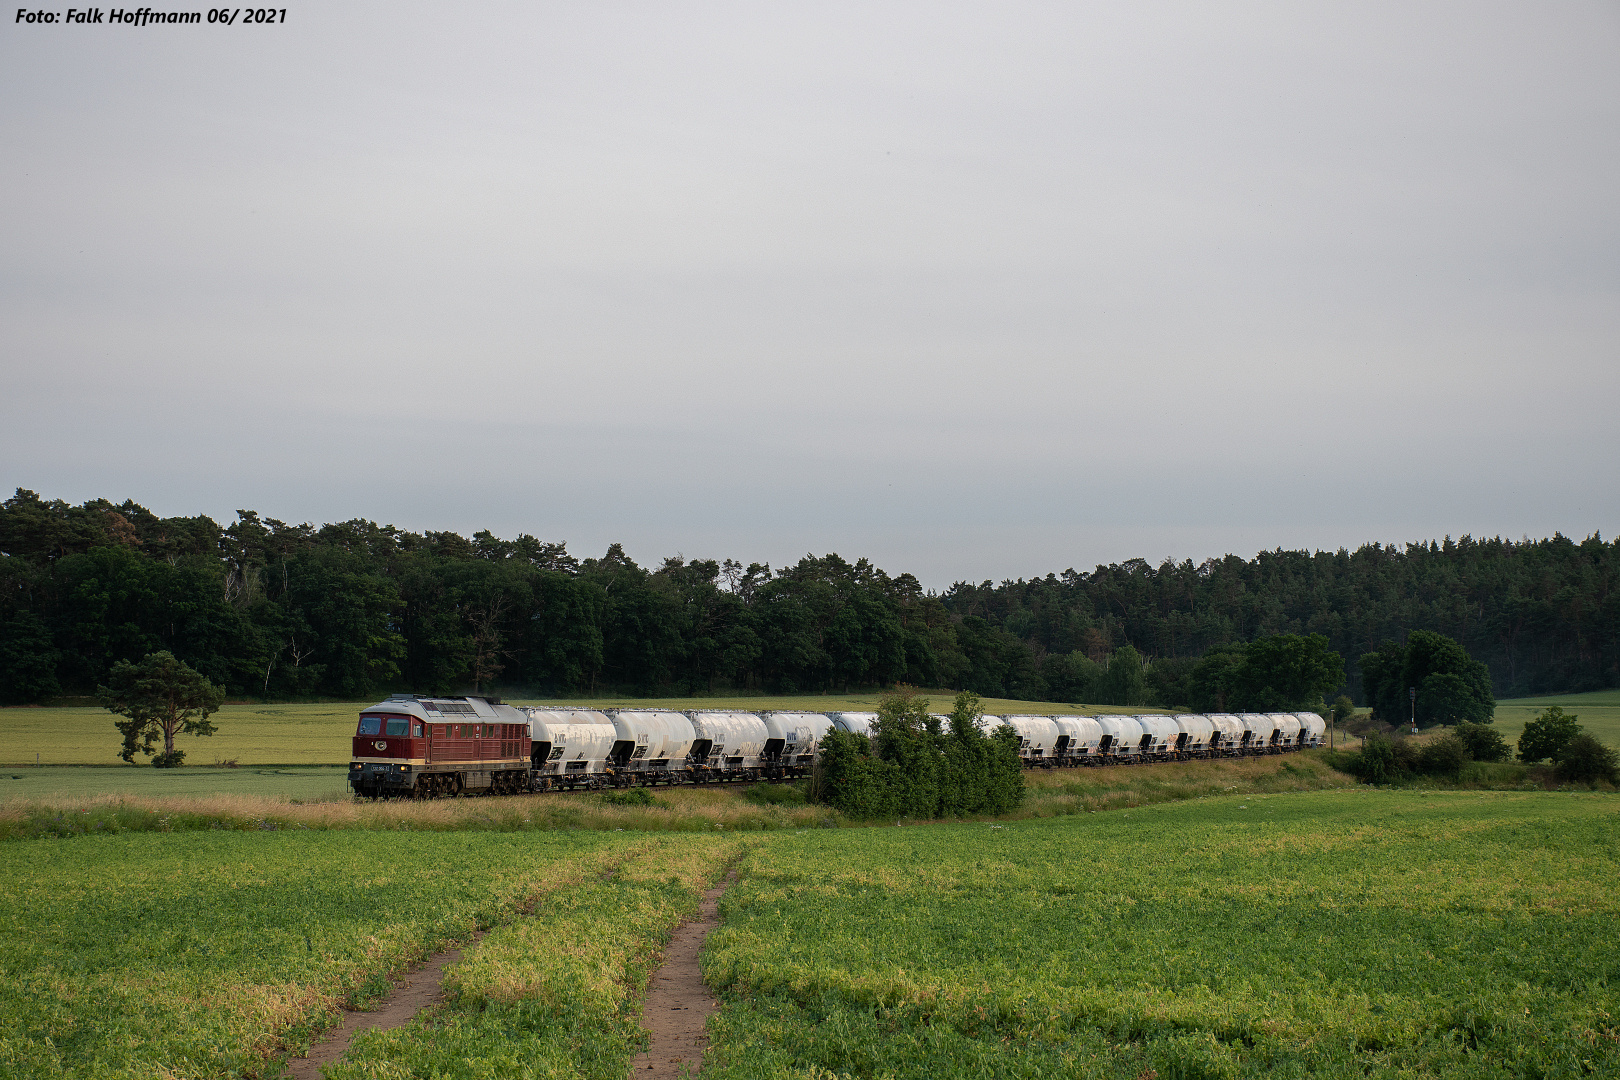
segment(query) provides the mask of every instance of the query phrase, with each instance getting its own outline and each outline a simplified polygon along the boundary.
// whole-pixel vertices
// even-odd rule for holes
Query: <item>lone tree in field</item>
[[[185,755],[173,747],[176,733],[211,736],[217,728],[206,719],[223,704],[224,691],[210,683],[203,675],[176,659],[171,653],[164,651],[147,655],[138,665],[122,660],[111,669],[108,684],[97,688],[97,697],[105,709],[125,718],[114,722],[124,737],[121,759],[131,763],[136,752],[153,755],[159,734],[163,737],[164,752],[152,758],[151,765],[160,768],[179,766]]]

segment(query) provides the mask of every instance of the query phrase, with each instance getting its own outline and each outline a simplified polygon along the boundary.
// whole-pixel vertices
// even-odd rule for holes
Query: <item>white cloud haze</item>
[[[326,4],[289,8],[285,26],[5,26],[0,44],[0,484],[71,500],[133,498],[163,515],[209,513],[227,523],[239,506],[296,522],[366,517],[415,529],[526,531],[591,556],[617,540],[644,563],[668,554],[782,561],[835,549],[939,586],[1118,561],[1461,535],[1611,534],[1620,523],[1620,10],[1610,3],[1242,4]]]

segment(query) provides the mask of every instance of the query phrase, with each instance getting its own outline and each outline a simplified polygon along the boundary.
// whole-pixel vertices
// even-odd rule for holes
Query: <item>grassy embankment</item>
[[[588,829],[663,832],[748,832],[869,825],[847,821],[831,808],[804,804],[802,782],[793,784],[653,788],[651,806],[617,805],[605,794],[572,793],[425,802],[358,802],[346,796],[316,802],[269,794],[224,793],[66,796],[32,799],[14,798],[0,805],[0,840],[156,831],[316,829],[512,832]],[[1027,794],[1024,806],[998,821],[1062,816],[1225,794],[1268,793],[1342,787],[1353,781],[1323,764],[1319,751],[1263,758],[1084,769],[1033,770],[1025,773]]]

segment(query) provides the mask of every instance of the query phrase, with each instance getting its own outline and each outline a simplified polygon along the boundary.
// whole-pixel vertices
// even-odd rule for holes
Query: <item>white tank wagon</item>
[[[981,735],[988,737],[994,734],[997,729],[1007,723],[1007,718],[995,715],[981,714],[974,721],[974,725]],[[951,730],[951,718],[949,714],[929,713],[929,717],[939,723],[939,729],[942,734],[949,734]]]
[[[1303,745],[1307,747],[1319,747],[1325,745],[1326,733],[1326,722],[1322,716],[1312,712],[1297,712],[1293,715],[1301,722],[1301,740]]]
[[[616,739],[616,729],[612,720],[603,712],[589,710],[522,708],[529,720],[531,755],[531,789],[546,792],[559,787],[600,787],[608,768],[610,752]]]
[[[982,714],[974,720],[974,725],[981,734],[987,737],[993,734],[996,729],[1005,723],[1005,719],[999,716]],[[950,714],[930,713],[929,718],[938,722],[940,732],[947,735],[952,731]]]
[[[608,710],[607,715],[614,722],[616,738],[609,755],[611,768],[617,775],[651,782],[664,777],[671,783],[683,778],[687,758],[696,737],[691,720],[683,713],[672,710]]]
[[[991,714],[981,714],[975,721],[975,725],[985,737],[993,736],[1002,726],[1009,726],[1003,717]]]
[[[1213,741],[1216,729],[1210,718],[1201,714],[1189,714],[1175,714],[1172,718],[1176,724],[1179,732],[1175,748],[1178,753],[1185,756],[1208,757],[1212,753]]]
[[[1144,733],[1133,717],[1124,715],[1102,714],[1094,717],[1100,728],[1099,753],[1104,759],[1129,763],[1139,760],[1140,745]]]
[[[973,720],[975,728],[983,735],[987,737],[992,735],[1005,721],[1001,716],[981,714]],[[941,733],[947,734],[951,733],[951,718],[949,714],[930,713],[929,717],[939,722]]]
[[[712,778],[713,773],[748,776],[757,776],[761,767],[768,734],[766,723],[756,714],[744,712],[694,710],[686,713],[692,725],[694,736],[687,758],[699,780]]]
[[[828,715],[819,713],[780,711],[770,711],[760,714],[768,732],[764,752],[766,762],[789,775],[798,775],[812,767],[822,736],[834,726]]]
[[[1298,717],[1292,713],[1272,713],[1268,714],[1277,726],[1279,734],[1276,743],[1285,752],[1299,749],[1302,744],[1300,739],[1302,727]]]
[[[863,735],[869,738],[875,738],[874,724],[879,715],[874,712],[833,712],[826,714],[834,729],[849,733]]]
[[[1212,753],[1227,756],[1243,753],[1245,728],[1241,720],[1234,714],[1205,714],[1215,729],[1211,735]]]
[[[1057,761],[1057,744],[1061,734],[1058,726],[1050,716],[1030,714],[1015,714],[1001,717],[1002,722],[1013,728],[1020,738],[1019,755],[1025,766],[1049,766]]]
[[[1245,713],[1238,715],[1238,719],[1243,723],[1245,730],[1244,752],[1252,754],[1263,754],[1274,753],[1278,751],[1276,743],[1280,735],[1275,722],[1268,714]]]
[[[1167,760],[1173,757],[1181,731],[1172,716],[1161,714],[1140,714],[1132,717],[1142,731],[1140,746],[1142,755],[1155,760]]]
[[[1102,730],[1095,719],[1089,716],[1060,716],[1051,717],[1059,732],[1056,754],[1058,760],[1066,764],[1093,764],[1098,751]]]

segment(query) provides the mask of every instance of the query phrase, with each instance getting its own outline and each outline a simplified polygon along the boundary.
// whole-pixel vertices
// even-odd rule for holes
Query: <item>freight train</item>
[[[360,712],[348,776],[349,787],[360,796],[425,798],[672,784],[792,779],[810,773],[821,739],[832,729],[873,737],[876,712],[833,712],[634,709],[586,710],[556,707],[514,707],[494,698],[396,695]],[[1018,757],[1028,767],[1092,766],[1282,753],[1322,744],[1326,723],[1315,713],[1238,714],[1044,715],[983,716],[978,723],[986,734],[1006,726],[1018,737]]]

